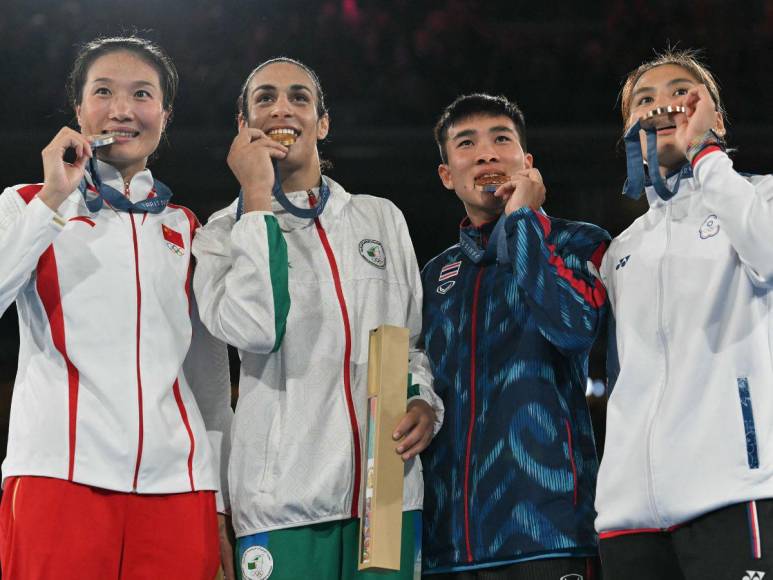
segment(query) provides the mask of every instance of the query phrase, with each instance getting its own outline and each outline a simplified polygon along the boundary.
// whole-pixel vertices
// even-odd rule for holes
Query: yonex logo
[[[742,580],[762,580],[767,573],[760,571],[751,571],[747,570],[745,575],[743,576]]]
[[[559,580],[584,580],[584,577],[580,574],[573,573],[562,576]]]
[[[615,268],[617,271],[621,268],[625,267],[628,261],[631,256],[627,255],[619,260]]]

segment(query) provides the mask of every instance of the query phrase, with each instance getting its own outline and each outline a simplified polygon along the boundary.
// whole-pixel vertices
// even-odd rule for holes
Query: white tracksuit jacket
[[[647,187],[650,210],[613,241],[602,263],[602,278],[607,287],[615,321],[619,374],[608,403],[605,451],[598,478],[596,529],[601,532],[672,527],[729,504],[773,496],[773,210],[773,175],[744,177],[734,171],[730,158],[722,151],[709,152],[695,164],[693,178],[683,178],[677,194],[666,203]]]
[[[244,257],[260,251],[255,225],[266,219],[266,212],[247,212],[235,223],[236,203],[213,215],[193,243],[197,266],[194,283],[204,324],[217,336],[241,349],[240,393],[232,433],[232,452],[229,471],[233,521],[237,536],[352,517],[359,513],[362,484],[358,469],[363,460],[367,394],[368,331],[382,324],[410,327],[411,345],[415,345],[421,326],[421,281],[404,217],[390,201],[365,195],[352,196],[330,179],[331,196],[319,220],[300,219],[286,212],[274,200],[273,209],[288,246],[290,306],[285,337],[278,351],[267,355],[252,339],[264,333],[252,323],[252,308],[265,308],[256,298],[270,304],[271,294],[254,277],[254,266]],[[431,376],[424,352],[412,351],[409,368],[422,396],[438,413],[436,432],[442,419],[442,404],[431,388]],[[406,463],[404,510],[422,508],[423,485],[418,457]],[[301,191],[287,195],[296,206],[309,207],[308,193]]]
[[[159,214],[132,214],[115,211],[106,204],[98,213],[90,213],[79,191],[74,191],[55,212],[35,196],[41,184],[7,188],[0,196],[0,313],[16,300],[20,331],[20,350],[11,408],[8,452],[2,467],[3,478],[20,475],[53,477],[116,491],[158,494],[220,489],[218,467],[221,451],[226,459],[231,419],[229,381],[226,346],[210,335],[199,321],[195,306],[190,299],[191,241],[198,222],[190,209],[170,205]],[[146,199],[154,184],[147,169],[132,178],[129,194],[133,202]],[[98,168],[105,183],[125,192],[121,174],[101,161]]]

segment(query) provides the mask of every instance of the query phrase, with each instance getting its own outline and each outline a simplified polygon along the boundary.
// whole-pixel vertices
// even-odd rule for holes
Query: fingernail
[[[401,435],[399,431],[395,431],[393,434],[393,439],[395,440],[399,439]]]
[[[396,448],[396,452],[400,454],[404,451],[404,448],[400,446]]]

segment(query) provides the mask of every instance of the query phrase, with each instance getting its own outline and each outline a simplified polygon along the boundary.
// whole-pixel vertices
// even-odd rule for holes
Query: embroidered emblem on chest
[[[384,269],[386,265],[386,255],[382,243],[376,240],[364,239],[359,242],[359,253],[366,261],[377,268]]]
[[[185,252],[184,240],[181,234],[167,226],[162,224],[162,234],[168,248],[179,256],[183,256]]]
[[[716,235],[720,230],[720,226],[719,221],[717,216],[711,213],[706,219],[701,226],[699,230],[699,235],[701,239],[707,239]]]

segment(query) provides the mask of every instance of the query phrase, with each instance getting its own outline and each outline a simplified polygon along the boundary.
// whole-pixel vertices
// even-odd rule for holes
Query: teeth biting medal
[[[687,113],[686,107],[681,105],[671,105],[653,109],[645,114],[629,127],[624,135],[624,141],[626,150],[627,178],[623,188],[623,194],[633,199],[638,199],[644,191],[645,185],[651,184],[660,198],[666,201],[672,198],[679,189],[679,185],[683,172],[679,172],[673,190],[669,189],[659,171],[657,144],[657,135],[659,130],[675,127],[674,115]],[[640,131],[644,131],[646,137],[647,165],[657,169],[645,172],[645,165],[640,142]],[[689,163],[685,168],[689,170]]]
[[[126,131],[109,131],[100,134],[92,135],[87,137],[92,148],[98,148],[114,144],[118,138],[123,137],[128,138],[132,138],[136,136],[138,132]]]
[[[494,193],[498,188],[500,186],[510,180],[510,176],[499,174],[486,174],[475,178],[475,187],[480,190],[489,193]]]
[[[297,138],[296,133],[293,129],[274,129],[267,134],[273,140],[287,147],[292,145],[296,142]]]
[[[657,130],[674,126],[673,116],[679,113],[686,113],[686,107],[678,105],[671,106],[659,107],[651,110],[641,117],[640,122],[641,128],[645,130],[653,128]]]
[[[103,134],[92,135],[87,138],[92,148],[97,148],[113,144],[116,139],[116,135],[113,133],[105,133]]]

